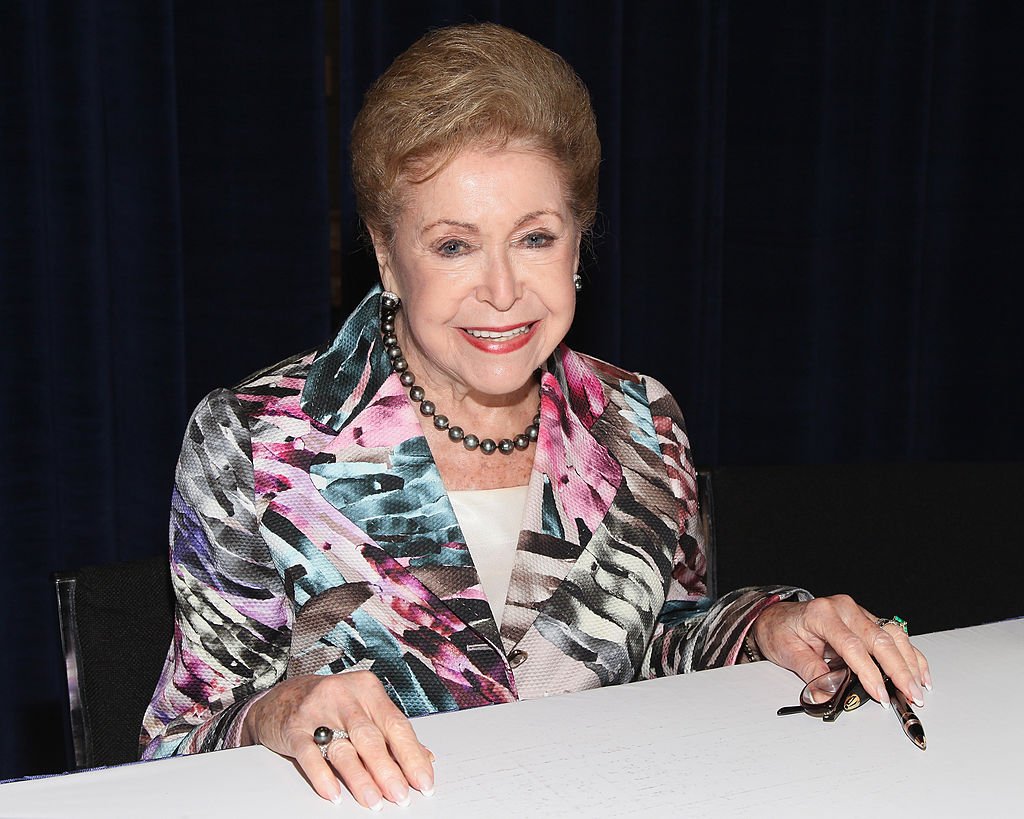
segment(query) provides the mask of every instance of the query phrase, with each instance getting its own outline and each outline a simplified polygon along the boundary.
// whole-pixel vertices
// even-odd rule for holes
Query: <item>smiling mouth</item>
[[[529,322],[525,322],[514,326],[498,327],[467,327],[461,328],[465,341],[473,347],[486,353],[495,354],[511,354],[525,347],[534,339],[534,334],[540,324],[540,320]]]
[[[534,323],[530,322],[513,328],[500,330],[490,329],[464,328],[464,332],[477,339],[493,341],[503,341],[510,340],[527,333],[532,329]]]

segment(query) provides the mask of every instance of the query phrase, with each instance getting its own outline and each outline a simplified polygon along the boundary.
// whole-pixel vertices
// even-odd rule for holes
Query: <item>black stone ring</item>
[[[325,726],[319,726],[313,733],[313,741],[318,747],[324,759],[328,759],[328,753],[330,744],[334,741],[348,739],[350,734],[341,729],[332,729]]]

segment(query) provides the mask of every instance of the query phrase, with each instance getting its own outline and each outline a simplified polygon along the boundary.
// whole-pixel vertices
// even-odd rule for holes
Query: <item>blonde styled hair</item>
[[[368,228],[390,246],[401,209],[403,184],[426,181],[445,167],[459,152],[468,148],[500,149],[513,144],[548,155],[559,166],[569,205],[581,233],[590,230],[596,215],[600,144],[588,91],[573,69],[560,56],[522,34],[493,23],[457,25],[431,31],[402,53],[369,89],[353,127],[351,143],[353,178],[358,212]]]

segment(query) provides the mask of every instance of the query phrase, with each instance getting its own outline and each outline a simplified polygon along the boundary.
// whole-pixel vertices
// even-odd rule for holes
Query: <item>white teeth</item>
[[[477,338],[495,340],[509,339],[527,332],[532,325],[525,325],[511,330],[500,332],[472,329],[467,329],[466,332]]]

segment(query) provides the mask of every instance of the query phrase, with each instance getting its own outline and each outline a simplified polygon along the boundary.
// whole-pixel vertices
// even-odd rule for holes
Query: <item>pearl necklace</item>
[[[507,456],[516,450],[525,450],[538,439],[540,419],[539,412],[534,418],[532,423],[522,432],[510,438],[504,438],[497,442],[489,438],[480,439],[477,435],[465,432],[462,427],[450,424],[448,417],[437,413],[434,403],[427,399],[423,388],[415,383],[415,376],[409,370],[395,333],[395,315],[401,303],[400,298],[389,291],[384,291],[381,296],[380,307],[380,328],[383,342],[393,370],[400,378],[402,385],[408,389],[409,398],[419,404],[419,412],[426,417],[432,417],[434,427],[441,432],[446,430],[449,440],[456,443],[461,442],[468,451],[478,450],[488,455],[493,454],[496,450]]]

